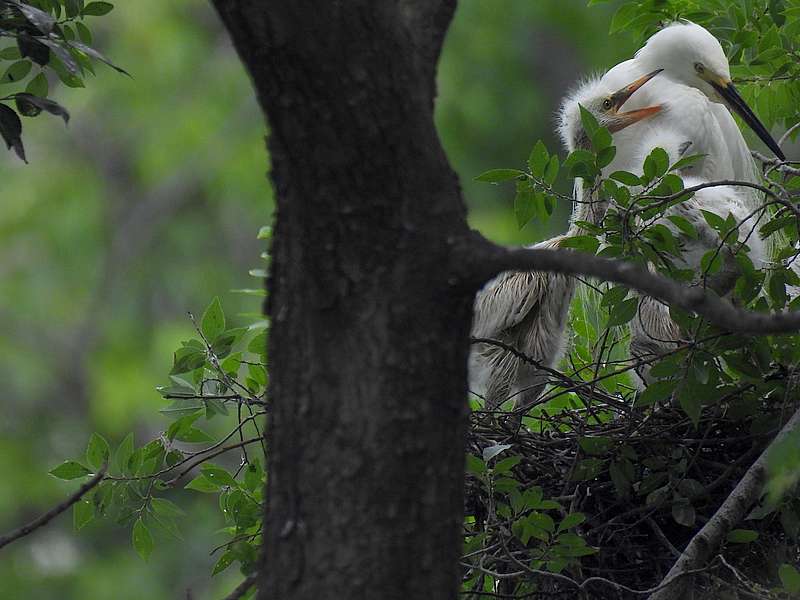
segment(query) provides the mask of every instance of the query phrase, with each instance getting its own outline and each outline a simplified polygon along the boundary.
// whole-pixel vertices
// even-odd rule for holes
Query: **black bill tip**
[[[785,155],[774,139],[743,99],[733,84],[729,83],[725,85],[714,83],[711,84],[722,97],[726,100],[729,105],[747,124],[770,149],[780,160],[786,160]]]

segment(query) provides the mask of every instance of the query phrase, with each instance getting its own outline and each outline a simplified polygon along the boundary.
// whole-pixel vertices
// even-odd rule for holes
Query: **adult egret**
[[[736,113],[782,161],[786,158],[779,146],[743,99],[732,82],[727,58],[717,39],[703,27],[690,22],[679,22],[671,24],[650,37],[633,58],[617,65],[604,76],[612,81],[618,78],[629,81],[655,69],[664,69],[662,76],[634,99],[631,106],[635,108],[638,103],[649,105],[673,99],[679,106],[670,114],[661,116],[673,127],[682,127],[688,119],[694,123],[693,106],[690,91],[699,91],[713,104],[723,104]],[[738,178],[752,177],[753,160],[739,130],[728,111],[713,105],[710,110],[717,123]],[[694,136],[698,147],[705,141]]]
[[[552,367],[562,354],[564,347],[564,331],[570,302],[575,290],[575,279],[563,275],[531,271],[502,273],[487,284],[475,297],[472,337],[497,340],[515,349],[546,367]],[[487,343],[474,343],[471,350],[469,366],[471,391],[484,397],[486,409],[493,410],[511,396],[516,406],[525,405],[539,397],[548,381],[547,373],[499,346]],[[659,112],[660,106],[641,107],[632,111],[620,112],[621,107],[640,88],[658,74],[657,70],[642,76],[615,91],[596,78],[585,83],[562,103],[560,131],[568,150],[588,146],[588,137],[581,124],[579,104],[591,112],[613,135]],[[605,206],[593,201],[592,190],[581,191],[581,198],[566,234],[535,244],[533,248],[557,248],[565,238],[580,233],[579,220],[599,223],[605,212]]]

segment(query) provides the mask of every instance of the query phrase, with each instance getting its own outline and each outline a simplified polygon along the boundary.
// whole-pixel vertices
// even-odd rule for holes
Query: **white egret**
[[[671,128],[692,133],[696,153],[710,144],[717,144],[717,140],[706,140],[702,120],[712,115],[719,127],[708,132],[721,137],[737,178],[748,180],[756,174],[753,161],[746,144],[730,113],[715,104],[723,104],[738,114],[744,121],[782,161],[785,157],[779,146],[742,98],[732,82],[727,58],[717,39],[704,28],[691,22],[680,22],[671,24],[650,37],[634,58],[616,65],[605,76],[611,85],[618,80],[631,80],[655,69],[663,69],[662,76],[633,100],[631,106],[657,104],[672,100],[676,105],[674,110],[661,115],[660,121]],[[699,111],[695,90],[700,92],[713,105]]]
[[[475,298],[472,337],[498,340],[547,367],[553,367],[564,350],[564,333],[569,305],[575,289],[575,279],[563,275],[531,271],[502,273],[487,284]],[[484,397],[486,409],[493,410],[510,397],[514,398],[515,406],[525,405],[538,398],[548,381],[547,373],[500,347],[487,343],[474,343],[471,350],[469,366],[471,391]],[[560,131],[569,150],[588,146],[589,140],[581,124],[579,104],[591,112],[599,122],[613,134],[658,113],[660,106],[642,107],[634,111],[620,112],[621,107],[641,87],[659,72],[654,71],[615,91],[596,78],[586,82],[562,104]],[[599,222],[604,215],[605,206],[593,201],[591,190],[582,191],[580,201],[566,234],[536,244],[533,248],[557,248],[565,238],[580,233],[579,221]]]

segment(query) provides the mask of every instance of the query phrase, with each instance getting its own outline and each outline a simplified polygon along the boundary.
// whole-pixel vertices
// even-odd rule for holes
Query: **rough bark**
[[[434,64],[455,5],[454,0],[317,2],[312,0],[214,0],[253,82],[270,126],[269,145],[277,204],[270,282],[271,413],[267,430],[269,477],[264,549],[267,564],[259,583],[259,598],[301,599],[346,598],[455,598],[458,587],[466,406],[466,363],[473,288],[456,285],[453,246],[466,235],[465,212],[456,176],[449,167],[433,126]]]

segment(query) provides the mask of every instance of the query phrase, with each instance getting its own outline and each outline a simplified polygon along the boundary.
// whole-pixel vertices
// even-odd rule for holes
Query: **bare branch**
[[[499,246],[481,237],[477,245],[479,256],[476,261],[473,254],[471,264],[478,265],[483,269],[478,273],[482,282],[504,271],[539,271],[559,273],[567,275],[586,275],[605,281],[622,284],[659,299],[668,304],[701,315],[714,325],[732,332],[760,335],[791,333],[800,330],[800,312],[757,313],[737,308],[726,300],[721,299],[711,291],[697,286],[689,287],[657,274],[652,273],[642,266],[627,261],[607,259],[566,249],[510,249]]]
[[[229,594],[222,600],[238,600],[244,596],[256,582],[258,577],[258,572],[254,572],[249,575]]]
[[[104,465],[91,479],[86,482],[70,497],[46,513],[35,519],[29,523],[4,536],[0,537],[0,548],[30,534],[49,523],[53,519],[68,509],[79,501],[88,492],[96,486],[104,479],[108,465]]]
[[[729,532],[744,516],[761,495],[766,477],[768,456],[771,450],[800,425],[800,409],[798,409],[759,457],[750,467],[734,489],[711,518],[691,540],[662,582],[674,581],[673,585],[663,587],[648,600],[665,600],[684,597],[685,588],[690,582],[690,578],[676,579],[679,575],[688,573],[702,566],[716,550]]]

